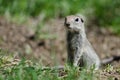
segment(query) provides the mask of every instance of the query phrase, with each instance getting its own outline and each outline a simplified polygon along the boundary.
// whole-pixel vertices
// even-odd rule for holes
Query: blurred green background
[[[27,33],[26,30],[22,30],[24,31],[21,30],[26,28],[19,29],[17,25],[11,25],[3,22],[2,24],[6,24],[2,26],[4,27],[4,29],[8,28],[9,30],[2,34],[6,34],[1,36],[0,37],[0,44],[5,43],[5,49],[7,44],[8,50],[9,50],[10,42],[12,44],[12,48],[10,46],[10,50],[15,48],[20,58],[27,58],[31,60],[36,63],[33,63],[29,61],[28,62],[24,61],[24,59],[21,61],[17,60],[13,60],[13,58],[16,54],[14,56],[14,51],[13,53],[9,53],[9,51],[5,50],[0,49],[0,80],[52,80],[69,80],[78,78],[82,80],[92,80],[94,75],[92,70],[89,74],[84,70],[81,72],[79,77],[77,70],[73,68],[74,69],[69,68],[68,75],[66,79],[60,79],[57,74],[59,73],[51,74],[50,70],[45,72],[41,71],[42,62],[46,63],[48,65],[52,65],[49,63],[58,64],[63,61],[65,62],[66,58],[64,49],[60,49],[65,47],[67,47],[63,45],[65,44],[62,39],[62,41],[58,39],[59,37],[57,37],[56,34],[50,34],[49,30],[43,31],[42,30],[45,24],[51,19],[60,19],[62,20],[65,16],[73,14],[83,14],[86,18],[88,22],[88,24],[86,25],[108,28],[113,31],[114,34],[119,35],[120,35],[120,0],[0,0],[0,19],[2,23],[2,17],[3,17],[11,21],[12,23],[12,21],[16,24],[20,23],[20,25],[22,25],[29,20],[33,19],[33,24],[35,22],[37,23],[32,25],[36,26],[34,27],[35,31],[35,39],[31,40],[26,39],[25,33]],[[102,42],[103,48],[98,47],[95,49],[99,49],[99,52],[102,56],[102,52],[105,55],[112,53],[119,53],[119,45],[115,45],[119,43],[119,38],[111,37],[110,37],[106,40],[106,36],[102,36],[96,40],[98,40],[98,42],[95,40],[92,41],[99,44]],[[5,38],[9,40],[4,40],[3,37],[7,35],[7,37],[8,37],[8,33],[6,33],[10,31],[12,34],[18,35],[21,39],[21,37],[25,36],[25,42],[17,41],[18,39],[12,38],[14,37]],[[115,72],[112,66],[112,70],[110,65],[107,66],[109,67],[105,70],[111,70],[111,72]],[[114,73],[114,75],[119,75],[120,71],[120,69],[118,70],[116,74]],[[61,32],[58,32],[62,35],[60,38],[62,38],[64,37],[63,36]],[[41,20],[35,21],[39,18],[43,18]],[[114,46],[111,48],[105,48],[109,46]],[[22,34],[22,36],[19,36],[19,34],[15,33],[19,33],[20,30],[20,35]],[[9,29],[10,28],[8,27],[13,27],[14,29]],[[30,34],[31,39],[34,38],[34,36],[32,36],[32,38]],[[107,45],[111,43],[112,40],[112,45]],[[59,44],[55,45],[55,40],[57,44],[58,43]],[[104,74],[108,74],[109,73],[105,73],[103,70]],[[31,45],[30,42],[34,42]],[[1,23],[0,22],[0,27],[1,27]],[[100,39],[101,38],[105,38],[105,39]],[[53,28],[51,27],[51,29],[55,29]],[[37,47],[35,46],[33,45],[37,45]],[[38,45],[42,45],[42,47],[40,46]],[[112,50],[114,51],[116,52],[112,52]],[[38,53],[37,55],[34,53]],[[13,54],[12,58],[11,54]],[[35,59],[33,58],[37,58],[37,60]],[[103,76],[103,74],[99,76]],[[111,75],[114,77],[112,73]],[[44,28],[47,29],[48,27]],[[6,65],[9,64],[10,62],[10,65]],[[11,31],[10,30],[14,30],[12,31],[14,32]],[[60,29],[56,30],[57,31]],[[18,45],[21,44],[20,46]],[[106,52],[103,51],[108,51]],[[58,59],[60,58],[61,60]]]
[[[21,18],[21,15],[23,19],[24,19],[28,17],[36,17],[40,15],[44,15],[44,20],[52,18],[56,18],[56,17],[60,18],[70,14],[82,13],[83,14],[91,20],[95,21],[95,22],[98,26],[111,27],[113,29],[114,33],[120,34],[120,0],[0,0],[0,15],[9,15],[13,17]]]

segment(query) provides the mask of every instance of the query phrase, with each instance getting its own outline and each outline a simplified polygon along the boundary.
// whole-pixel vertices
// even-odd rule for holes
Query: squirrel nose
[[[70,25],[69,23],[65,23],[65,24],[68,28]]]
[[[64,25],[68,27],[70,26],[70,23],[67,22],[67,18],[65,18],[65,20]]]

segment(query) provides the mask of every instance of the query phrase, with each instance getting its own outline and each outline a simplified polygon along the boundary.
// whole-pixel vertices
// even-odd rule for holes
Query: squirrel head
[[[84,20],[81,18],[83,17],[72,15],[65,17],[65,21],[64,24],[66,28],[66,30],[70,31],[71,32],[79,32],[84,30]]]

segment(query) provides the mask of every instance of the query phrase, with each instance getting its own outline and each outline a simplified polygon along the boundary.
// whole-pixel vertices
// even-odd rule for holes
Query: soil
[[[8,21],[4,18],[2,17],[0,17],[0,48],[7,50],[11,52],[12,52],[16,59],[17,58],[22,58],[24,57],[28,59],[35,59],[36,61],[40,61],[44,64],[43,65],[49,66],[47,65],[52,66],[56,64],[61,64],[61,65],[65,64],[67,56],[66,46],[65,37],[65,31],[63,23],[64,20],[62,19],[58,19],[47,21],[41,32],[47,32],[48,37],[49,36],[53,35],[56,37],[44,38],[34,39],[35,37],[35,30],[32,29],[37,27],[32,27],[31,29],[30,25],[34,25],[36,23],[32,20],[28,21],[28,24],[23,25],[19,25]],[[87,37],[102,60],[103,59],[108,57],[112,57],[113,55],[120,56],[120,36],[118,36],[114,35],[110,29],[103,28],[95,26],[96,25],[88,25],[86,28]],[[102,71],[101,75],[105,75],[109,76],[110,75],[114,76],[115,75],[117,79],[113,79],[115,80],[119,80],[120,77],[118,73],[113,71],[113,72],[109,74],[108,72],[107,74],[103,72]],[[118,62],[113,62],[112,65],[119,67],[120,61]],[[40,36],[42,36],[41,34]]]

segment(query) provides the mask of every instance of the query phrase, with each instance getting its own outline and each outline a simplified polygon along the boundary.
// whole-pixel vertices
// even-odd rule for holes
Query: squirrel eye
[[[79,20],[79,18],[76,18],[75,21],[78,22]]]

